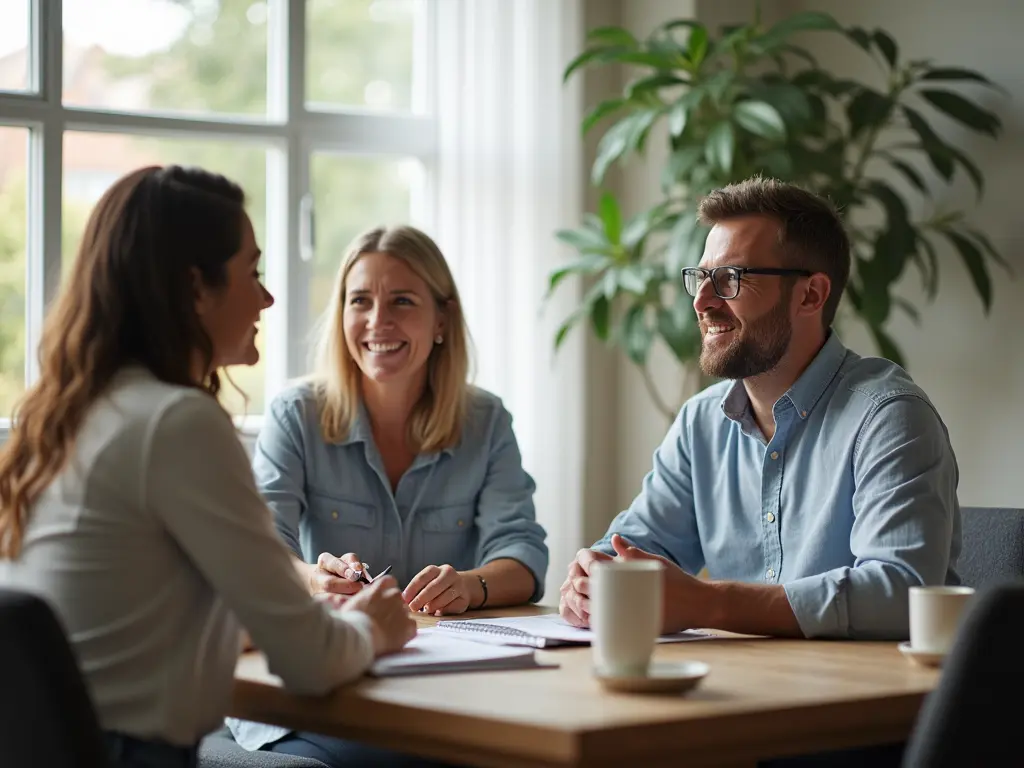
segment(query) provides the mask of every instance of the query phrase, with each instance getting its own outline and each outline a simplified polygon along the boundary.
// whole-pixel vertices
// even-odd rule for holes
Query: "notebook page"
[[[378,658],[371,667],[370,674],[381,676],[400,674],[409,674],[422,671],[459,671],[463,669],[511,669],[533,666],[534,650],[530,648],[484,644],[427,628],[419,630],[417,634],[400,652]]]
[[[493,625],[518,630],[532,636],[559,641],[583,644],[592,643],[593,633],[590,629],[577,628],[569,624],[558,614],[552,613],[535,616],[507,617],[464,620],[476,624]],[[697,631],[685,631],[678,633],[660,636],[658,643],[681,642],[708,638],[713,636]],[[499,644],[511,641],[498,635],[488,636],[480,632],[479,640],[490,643]],[[467,636],[472,635],[474,640],[478,639],[477,633],[468,632],[468,627],[465,631]],[[439,622],[438,629],[445,630],[445,624],[452,622]]]

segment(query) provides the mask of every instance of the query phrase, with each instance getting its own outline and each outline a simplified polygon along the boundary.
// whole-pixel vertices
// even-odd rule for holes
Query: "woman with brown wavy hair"
[[[195,765],[197,741],[224,717],[244,626],[290,689],[319,694],[364,672],[376,655],[401,648],[416,630],[393,580],[383,579],[333,613],[307,593],[275,531],[230,418],[217,401],[218,367],[258,361],[254,338],[260,313],[274,302],[256,272],[260,255],[239,186],[218,175],[172,166],[143,168],[117,181],[93,210],[71,274],[47,319],[40,348],[40,377],[18,406],[9,440],[0,453],[0,583],[44,596],[58,613],[83,670],[116,766]]]

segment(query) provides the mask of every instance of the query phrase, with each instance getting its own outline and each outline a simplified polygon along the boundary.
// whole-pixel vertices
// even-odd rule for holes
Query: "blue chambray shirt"
[[[271,403],[256,444],[253,467],[257,485],[273,514],[278,533],[295,554],[312,564],[324,550],[337,555],[355,551],[374,574],[392,564],[392,574],[403,587],[427,565],[450,564],[458,570],[473,569],[498,558],[512,558],[523,564],[535,577],[534,602],[542,597],[549,557],[544,529],[536,522],[533,498],[535,483],[523,467],[510,415],[498,397],[478,388],[471,389],[461,441],[453,448],[418,456],[392,492],[365,410],[361,408],[346,438],[338,444],[327,444],[321,436],[318,413],[311,385],[301,384],[285,389]],[[251,751],[291,733],[287,728],[229,718],[225,721],[239,744]]]
[[[955,568],[961,541],[960,511],[957,498],[958,468],[945,426],[928,398],[902,368],[884,359],[863,358],[844,347],[834,330],[812,363],[773,408],[777,431],[767,443],[756,425],[742,381],[719,382],[686,402],[654,456],[654,466],[629,509],[619,514],[595,548],[611,554],[610,537],[616,532],[642,549],[664,555],[693,575],[706,566],[711,578],[783,585],[800,627],[807,637],[902,639],[909,635],[908,588],[917,585],[959,584]]]
[[[338,444],[326,444],[321,435],[318,413],[311,386],[302,384],[287,389],[272,401],[256,445],[253,467],[257,485],[271,509],[281,538],[299,556],[312,564],[323,551],[338,555],[355,551],[374,574],[388,565],[402,587],[428,565],[450,564],[461,571],[501,558],[514,558],[530,570],[536,583],[532,601],[542,597],[548,558],[544,529],[536,522],[533,498],[535,483],[524,469],[509,414],[498,397],[479,389],[471,388],[461,440],[455,447],[417,457],[392,492],[365,410],[361,408],[347,436]]]

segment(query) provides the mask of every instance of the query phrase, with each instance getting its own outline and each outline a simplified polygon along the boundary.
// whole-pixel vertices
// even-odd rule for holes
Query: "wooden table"
[[[699,688],[684,695],[660,696],[606,692],[590,674],[590,648],[570,648],[537,652],[544,661],[557,661],[559,669],[470,673],[360,680],[325,697],[302,697],[285,692],[260,653],[245,653],[238,664],[231,716],[324,733],[463,764],[485,766],[748,766],[763,758],[900,741],[908,735],[923,698],[936,684],[938,672],[910,665],[892,643],[785,640],[725,637],[714,640],[657,646],[657,659],[694,659],[709,663],[712,670]],[[477,613],[481,616],[537,613],[532,608]]]

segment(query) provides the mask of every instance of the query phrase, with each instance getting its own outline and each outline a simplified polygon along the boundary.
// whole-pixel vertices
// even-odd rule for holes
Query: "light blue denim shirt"
[[[794,385],[773,406],[777,432],[768,442],[755,424],[743,382],[720,382],[686,402],[654,456],[654,465],[631,507],[618,515],[596,549],[611,553],[610,534],[618,533],[642,549],[664,555],[693,575],[706,566],[711,578],[783,585],[800,627],[807,637],[902,639],[908,637],[908,589],[914,585],[959,584],[955,568],[960,549],[961,527],[957,497],[958,469],[945,426],[928,398],[902,368],[884,359],[862,357],[847,350],[833,331],[823,348]]]
[[[534,575],[535,588],[531,600],[541,599],[549,557],[544,529],[536,522],[533,498],[535,483],[524,469],[509,414],[498,397],[478,388],[471,388],[461,440],[455,447],[417,457],[392,492],[365,410],[361,408],[346,438],[337,444],[327,444],[321,436],[317,406],[310,385],[302,384],[288,388],[272,400],[256,445],[253,467],[258,487],[272,511],[279,534],[296,555],[311,563],[324,551],[339,555],[355,551],[374,574],[391,564],[393,577],[404,587],[424,566],[449,564],[459,570],[471,569],[500,558],[516,559]],[[227,723],[239,744],[251,750],[287,735],[289,729],[228,718]]]
[[[403,587],[427,565],[449,564],[462,571],[501,558],[512,558],[523,564],[535,577],[533,601],[542,596],[548,560],[544,529],[536,522],[533,501],[535,483],[523,467],[510,416],[498,397],[479,389],[471,389],[462,436],[456,447],[418,456],[392,492],[365,410],[361,408],[348,434],[339,444],[327,444],[321,436],[317,406],[310,385],[303,384],[287,389],[272,401],[256,446],[253,464],[257,485],[271,509],[281,538],[298,556],[313,564],[321,552],[356,552],[374,573],[392,564],[392,574]]]

